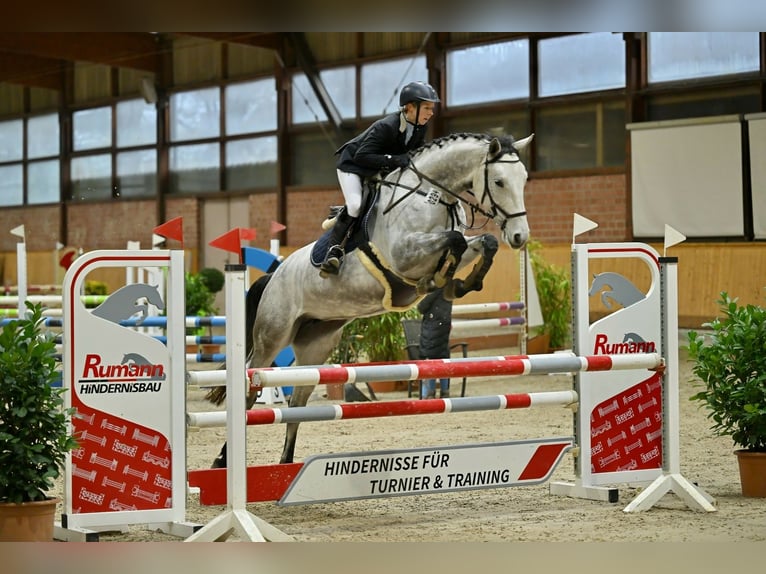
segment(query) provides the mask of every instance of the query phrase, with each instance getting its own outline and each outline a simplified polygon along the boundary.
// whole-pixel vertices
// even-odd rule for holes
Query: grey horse
[[[321,365],[339,342],[343,327],[356,318],[409,309],[434,288],[443,286],[447,297],[453,299],[480,288],[499,245],[495,236],[487,232],[468,235],[477,220],[486,225],[490,219],[499,226],[501,239],[516,250],[525,246],[529,232],[523,196],[528,175],[518,153],[532,141],[534,134],[515,142],[510,136],[497,137],[480,134],[455,134],[434,140],[411,153],[410,165],[376,179],[378,197],[359,230],[359,248],[348,252],[339,275],[322,278],[315,264],[322,258],[312,257],[317,241],[292,252],[276,270],[255,282],[248,294],[248,330],[252,324],[252,346],[248,345],[251,367],[269,367],[282,349],[292,344],[296,365]],[[293,462],[298,423],[288,423],[281,463]],[[288,406],[305,406],[312,392],[312,386],[295,387]],[[218,387],[207,394],[210,400],[221,405],[225,396],[225,387]],[[473,267],[464,279],[456,278],[455,273],[473,262]],[[225,445],[212,467],[225,467]],[[252,406],[257,394],[252,391],[247,405]]]

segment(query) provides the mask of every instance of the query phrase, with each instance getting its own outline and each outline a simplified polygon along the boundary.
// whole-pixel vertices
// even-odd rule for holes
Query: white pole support
[[[199,541],[224,541],[235,532],[244,540],[255,542],[276,541],[290,541],[294,539],[246,510],[246,422],[245,417],[247,380],[242,376],[246,366],[245,335],[245,301],[247,266],[239,264],[227,264],[225,268],[226,308],[227,369],[226,384],[226,410],[228,414],[227,431],[227,511],[187,538],[186,542]]]

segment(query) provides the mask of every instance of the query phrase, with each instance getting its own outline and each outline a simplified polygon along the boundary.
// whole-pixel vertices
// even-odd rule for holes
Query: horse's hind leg
[[[457,279],[449,283],[445,290],[445,297],[451,299],[460,298],[470,291],[480,291],[483,287],[483,280],[491,267],[494,257],[498,250],[499,245],[497,240],[492,234],[483,234],[479,240],[481,247],[479,259],[465,280]]]
[[[283,451],[280,459],[280,463],[289,463],[293,462],[298,428],[300,423],[287,423]],[[289,407],[301,407],[306,405],[313,391],[314,387],[308,386],[299,386],[294,388],[293,393],[289,402]]]

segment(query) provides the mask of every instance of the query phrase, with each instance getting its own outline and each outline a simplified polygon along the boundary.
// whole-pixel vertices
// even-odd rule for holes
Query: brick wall
[[[583,239],[590,242],[619,241],[631,240],[629,212],[625,179],[625,174],[564,178],[543,178],[530,180],[527,185],[526,202],[529,223],[532,237],[544,243],[571,243],[573,216],[575,212],[598,223],[598,228],[584,235]]]

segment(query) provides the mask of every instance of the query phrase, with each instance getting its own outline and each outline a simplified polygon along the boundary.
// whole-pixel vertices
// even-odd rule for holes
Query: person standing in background
[[[439,288],[429,294],[418,304],[417,308],[423,316],[421,325],[420,352],[421,359],[427,359],[450,358],[449,342],[451,327],[453,302],[445,299],[443,295],[443,289]],[[436,379],[425,379],[421,381],[420,398],[435,398]],[[440,383],[440,398],[449,398],[450,378],[441,378]]]

